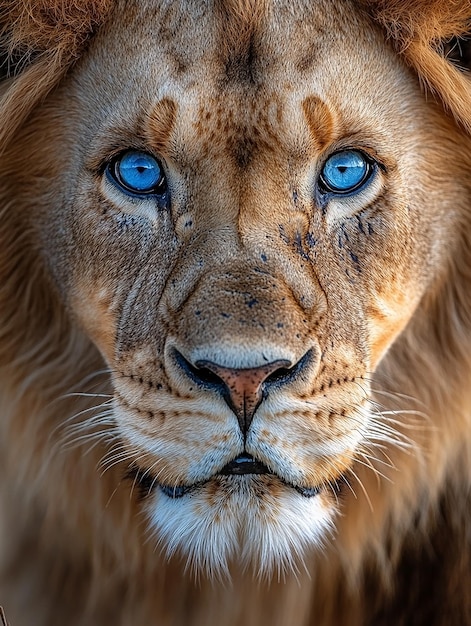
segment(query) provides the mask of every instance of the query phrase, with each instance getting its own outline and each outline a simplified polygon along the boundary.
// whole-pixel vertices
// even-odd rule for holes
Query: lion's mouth
[[[234,475],[257,474],[267,474],[271,473],[268,467],[248,454],[241,454],[221,469],[217,474],[226,475]]]
[[[270,474],[276,476],[286,485],[295,489],[305,497],[312,497],[318,494],[320,490],[318,487],[308,488],[292,485],[270,470],[266,465],[247,454],[241,454],[223,468],[219,473],[222,475],[235,475],[258,474]]]
[[[191,485],[166,485],[158,482],[152,476],[138,468],[133,468],[131,474],[134,479],[139,485],[144,496],[149,494],[157,486],[168,497],[172,499],[178,499],[205,485],[218,476],[270,475],[276,478],[285,485],[295,490],[303,496],[309,498],[317,496],[321,492],[321,487],[305,487],[289,483],[280,476],[271,470],[263,463],[257,460],[249,454],[244,453],[238,456],[226,465],[207,481],[198,482]]]

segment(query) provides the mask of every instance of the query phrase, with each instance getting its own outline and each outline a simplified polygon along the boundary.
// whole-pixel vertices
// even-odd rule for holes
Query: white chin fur
[[[203,571],[209,576],[221,578],[229,576],[229,562],[235,561],[246,567],[253,567],[259,576],[269,577],[275,574],[282,575],[287,571],[297,571],[303,560],[303,554],[312,547],[321,545],[332,526],[335,505],[328,496],[323,494],[307,498],[272,476],[243,476],[219,477],[179,498],[171,499],[157,488],[150,500],[149,512],[151,519],[151,525],[168,556],[178,552],[187,558],[187,567],[197,573]]]

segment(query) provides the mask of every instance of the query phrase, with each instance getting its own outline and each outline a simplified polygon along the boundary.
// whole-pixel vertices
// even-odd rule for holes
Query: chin
[[[309,494],[300,492],[274,475],[219,475],[204,483],[182,492],[175,490],[175,496],[167,487],[157,487],[147,494],[147,511],[150,518],[151,527],[167,556],[180,555],[186,562],[186,568],[194,572],[204,572],[212,578],[230,578],[231,563],[252,571],[259,577],[264,578],[298,571],[304,564],[303,559],[310,549],[323,546],[331,534],[339,497],[337,490],[332,486],[314,490]]]

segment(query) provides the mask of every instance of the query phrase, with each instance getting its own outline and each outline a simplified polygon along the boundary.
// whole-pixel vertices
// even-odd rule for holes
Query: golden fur
[[[0,598],[11,625],[180,626],[319,626],[444,625],[470,623],[471,329],[471,96],[468,74],[444,52],[451,46],[466,45],[471,19],[470,2],[288,0],[140,1],[110,0],[0,2],[3,75],[0,91]],[[129,149],[155,154],[165,166],[169,194],[157,200],[126,195],[116,184],[110,164]],[[376,165],[369,185],[345,197],[321,196],[318,179],[327,155],[350,148],[365,152]],[[237,386],[241,369],[257,374],[279,362],[248,427],[247,412],[222,399],[217,371]],[[225,476],[219,471],[244,450],[271,469],[269,475]],[[164,487],[193,486],[190,495],[170,498]],[[298,492],[316,487],[313,498]]]

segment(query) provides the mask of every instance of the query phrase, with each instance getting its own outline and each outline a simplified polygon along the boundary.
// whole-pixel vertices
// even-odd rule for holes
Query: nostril
[[[225,385],[223,380],[212,371],[206,367],[196,366],[190,363],[178,350],[174,350],[174,356],[176,361],[179,366],[192,380],[198,384],[202,384],[208,387],[219,387],[223,388]]]
[[[192,367],[193,375],[198,378],[198,380],[209,385],[216,385],[223,384],[223,382],[215,373],[208,369],[204,367],[196,367],[190,366]]]
[[[286,382],[291,378],[292,368],[280,368],[274,372],[267,377],[264,382],[265,385],[269,385],[273,383],[281,383]]]
[[[314,349],[311,349],[306,352],[302,358],[291,367],[281,367],[272,372],[272,373],[264,379],[264,387],[276,386],[286,384],[293,381],[301,375],[302,371],[308,367],[315,359],[315,354]]]

